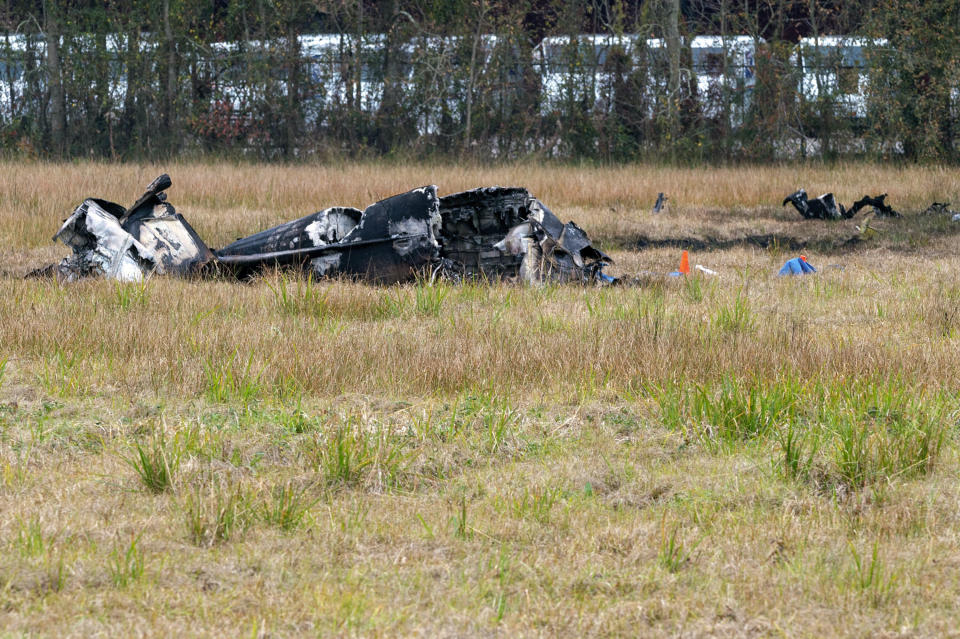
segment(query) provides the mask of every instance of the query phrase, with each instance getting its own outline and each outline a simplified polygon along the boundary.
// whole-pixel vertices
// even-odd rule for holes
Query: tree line
[[[858,157],[948,162],[958,160],[956,116],[960,101],[960,4],[949,0],[870,0],[858,3],[805,0],[270,0],[75,0],[4,0],[0,8],[0,148],[6,154],[134,159],[210,154],[276,159],[383,157],[506,159],[531,156],[594,161],[763,161],[787,157]],[[855,61],[847,50],[804,48],[797,43],[836,34],[860,38]],[[722,53],[696,47],[696,35],[724,36]],[[726,43],[750,41],[748,56]]]

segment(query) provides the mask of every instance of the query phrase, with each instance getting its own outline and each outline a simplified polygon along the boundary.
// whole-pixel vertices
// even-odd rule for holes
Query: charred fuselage
[[[378,283],[402,282],[425,272],[455,278],[513,279],[533,283],[545,281],[612,281],[600,273],[613,260],[592,246],[585,232],[572,222],[564,224],[541,202],[519,187],[485,187],[438,198],[436,186],[425,186],[379,201],[364,210],[334,206],[240,239],[216,251],[210,251],[185,220],[166,201],[164,192],[172,183],[165,174],[149,186],[146,193],[129,209],[104,200],[88,199],[78,207],[55,236],[75,250],[73,255],[42,271],[69,280],[95,275],[122,280],[137,280],[156,272],[183,276],[220,272],[244,279],[270,268],[291,268],[319,277],[346,276]]]

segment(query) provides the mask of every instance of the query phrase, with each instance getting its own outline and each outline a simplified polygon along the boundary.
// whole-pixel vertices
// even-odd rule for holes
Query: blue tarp
[[[816,269],[806,261],[798,257],[788,260],[783,266],[777,275],[800,275],[812,273],[817,273]]]

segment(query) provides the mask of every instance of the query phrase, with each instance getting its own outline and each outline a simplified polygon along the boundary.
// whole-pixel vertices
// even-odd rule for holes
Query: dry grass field
[[[175,164],[165,166],[6,164],[0,174],[0,637],[172,635],[225,636],[946,636],[960,629],[960,224],[920,212],[933,200],[960,202],[960,173],[951,169],[863,166],[710,169],[347,165],[335,167]],[[441,194],[493,183],[526,185],[564,220],[573,219],[617,259],[613,273],[646,273],[637,287],[412,284],[380,288],[347,281],[307,282],[279,272],[247,283],[152,278],[140,286],[93,280],[66,286],[21,276],[67,253],[48,239],[73,207],[88,195],[129,203],[163,170],[173,177],[170,200],[212,246],[333,204],[360,206],[425,183],[437,183]],[[849,222],[807,222],[779,202],[800,185],[813,195],[832,189],[846,205],[866,193],[886,192],[903,220],[876,220],[866,234]],[[665,278],[686,242],[692,261],[716,269],[720,277]],[[775,271],[801,246],[819,274],[779,279]],[[659,190],[670,196],[670,211],[655,218],[649,212]]]

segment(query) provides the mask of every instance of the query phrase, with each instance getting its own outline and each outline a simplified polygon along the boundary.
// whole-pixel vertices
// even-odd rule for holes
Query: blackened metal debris
[[[517,277],[530,284],[546,281],[579,281],[585,283],[595,281],[611,283],[615,280],[603,273],[603,268],[613,261],[610,257],[592,246],[586,233],[572,221],[564,224],[539,200],[533,199],[529,207],[529,214],[526,222],[513,228],[503,240],[494,245],[498,250],[510,254],[523,256]]]
[[[813,219],[835,220],[849,217],[842,205],[838,205],[833,193],[826,193],[813,200],[809,200],[806,191],[801,188],[784,199],[782,206],[791,203],[804,218]]]
[[[925,215],[940,215],[949,216],[953,222],[960,222],[960,212],[950,209],[950,203],[946,202],[933,202],[929,207],[922,212]]]
[[[837,203],[833,193],[826,193],[813,200],[809,199],[805,190],[801,188],[786,197],[781,205],[791,203],[804,218],[829,220],[850,219],[866,206],[872,207],[872,212],[876,215],[888,217],[901,217],[900,213],[885,203],[886,193],[876,196],[865,196],[856,202],[848,209]]]
[[[950,202],[938,202],[934,201],[929,207],[922,212],[923,215],[953,215],[957,213],[950,209]]]
[[[525,188],[495,186],[475,189],[440,197],[441,232],[440,237],[440,257],[445,260],[444,271],[459,270],[460,274],[470,277],[485,277],[493,279],[516,276],[522,259],[521,255],[502,252],[495,247],[513,228],[525,222],[529,214],[530,195]]]
[[[66,282],[90,276],[101,276],[122,281],[137,281],[152,273],[186,275],[197,273],[213,259],[213,255],[186,220],[166,200],[164,192],[172,183],[165,173],[151,183],[144,194],[128,210],[113,202],[92,198],[88,199],[75,209],[54,237],[72,248],[74,253],[59,263],[34,273],[54,276]]]
[[[601,271],[613,259],[592,246],[585,232],[573,222],[563,224],[545,205],[520,187],[486,187],[438,198],[436,186],[426,186],[382,200],[364,209],[332,207],[238,240],[212,252],[167,201],[164,192],[172,184],[169,177],[163,174],[150,185],[142,197],[129,209],[105,200],[87,199],[71,214],[55,237],[74,249],[73,256],[33,274],[54,275],[69,281],[92,275],[133,282],[155,273],[183,276],[218,273],[244,278],[274,267],[294,268],[316,276],[348,276],[379,283],[402,282],[427,272],[459,280],[465,278],[504,279],[535,283],[547,281],[614,282]]]
[[[855,202],[848,212],[851,217],[857,213],[861,209],[866,206],[872,207],[872,212],[876,215],[884,217],[903,217],[900,213],[885,203],[886,193],[876,196],[866,196]]]
[[[933,202],[928,208],[923,211],[924,216],[929,214],[950,216],[952,222],[960,222],[960,212],[955,211],[950,209],[950,203],[940,202]]]
[[[652,210],[652,213],[657,214],[662,212],[666,204],[667,198],[663,192],[659,192],[657,199]]]
[[[446,196],[440,199],[441,231],[440,237],[442,269],[455,277],[460,276],[518,280],[532,284],[548,281],[612,282],[613,278],[602,274],[602,269],[614,260],[593,247],[585,232],[572,222],[564,224],[541,202],[519,187],[485,187]]]
[[[215,252],[218,263],[242,277],[271,266],[291,266],[300,268],[319,276],[348,275],[382,283],[389,283],[407,280],[426,268],[438,257],[437,231],[440,225],[439,204],[435,186],[426,186],[375,203],[362,212],[355,209],[338,207],[327,209],[239,240]]]

